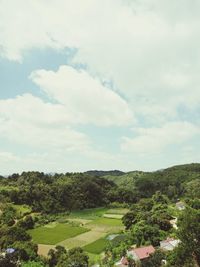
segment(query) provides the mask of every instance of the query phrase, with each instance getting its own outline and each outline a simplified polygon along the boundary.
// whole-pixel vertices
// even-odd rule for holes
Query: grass
[[[72,226],[68,224],[59,224],[59,223],[53,226],[52,228],[51,225],[44,226],[33,229],[28,231],[28,232],[32,237],[33,241],[38,244],[42,244],[53,245],[58,243],[68,238],[71,238],[86,232],[90,230],[88,229],[77,226]]]
[[[14,204],[12,205],[17,211],[17,215],[18,217],[22,217],[26,215],[31,213],[32,210],[31,207],[30,207],[27,205],[18,205]]]
[[[77,218],[88,219],[92,220],[98,218],[98,217],[102,217],[105,212],[109,209],[107,208],[94,208],[92,209],[87,209],[78,211],[74,211],[70,213],[69,218]]]
[[[110,209],[108,208],[95,208],[84,210],[71,212],[70,215],[63,214],[57,221],[28,231],[31,235],[35,243],[39,244],[41,253],[45,254],[49,247],[52,247],[49,245],[61,245],[69,249],[79,246],[83,248],[86,252],[90,253],[91,261],[97,262],[97,257],[99,260],[101,254],[106,248],[110,241],[106,237],[108,234],[119,233],[119,231],[124,229],[122,222],[120,218],[127,212],[127,209],[117,208]],[[67,220],[71,223],[62,223]]]
[[[119,214],[109,214],[107,213],[103,215],[104,218],[108,218],[117,219],[122,219],[123,215]]]
[[[101,255],[99,254],[95,254],[87,252],[87,253],[89,257],[89,266],[93,266],[95,264],[99,263],[101,259]]]
[[[5,191],[9,191],[7,192],[11,191],[16,190],[14,191],[18,191],[20,190],[16,187],[7,185],[7,186],[0,185],[0,192]]]
[[[70,249],[70,248],[77,247],[77,246],[82,247],[87,245],[105,236],[107,234],[103,232],[96,231],[92,229],[92,230],[81,234],[76,236],[72,238],[69,238],[59,243],[59,245],[65,246],[66,247]]]
[[[130,210],[126,208],[112,208],[114,209],[109,209],[104,213],[109,214],[124,215]]]
[[[101,226],[102,225],[114,227],[117,226],[123,226],[122,221],[119,219],[112,218],[108,218],[100,217],[102,218],[98,218],[91,222],[90,224],[97,225]]]
[[[85,250],[85,251],[93,254],[99,254],[103,252],[109,243],[109,241],[104,238],[101,238],[89,244],[82,248]]]

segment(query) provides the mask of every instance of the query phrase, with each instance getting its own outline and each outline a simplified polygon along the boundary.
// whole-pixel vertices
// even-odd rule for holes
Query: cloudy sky
[[[0,0],[0,174],[6,174],[28,170],[51,172],[82,171],[90,169],[153,170],[176,164],[200,161],[200,38],[200,0],[194,0]]]

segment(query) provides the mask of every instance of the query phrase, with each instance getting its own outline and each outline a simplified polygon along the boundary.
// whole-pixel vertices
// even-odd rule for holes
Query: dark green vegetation
[[[167,253],[159,250],[142,266],[161,266],[161,260],[166,258],[168,266],[181,267],[196,266],[200,265],[200,164],[188,164],[154,172],[143,172],[137,171],[126,173],[118,171],[105,172],[101,171],[90,171],[86,173],[71,173],[50,175],[37,172],[24,172],[20,175],[14,174],[6,178],[0,176],[0,253],[5,252],[7,248],[14,248],[14,253],[0,254],[0,266],[17,266],[18,259],[24,266],[48,266],[52,267],[79,266],[88,266],[89,260],[86,252],[97,254],[105,250],[105,254],[101,262],[101,266],[111,266],[123,256],[131,245],[141,246],[151,244],[157,248],[161,240],[171,237],[181,240],[179,246],[172,251]],[[95,233],[99,231],[99,225],[107,227],[122,227],[121,219],[117,219],[116,212],[112,213],[112,208],[128,208],[129,210],[122,220],[127,230],[112,243],[102,236],[81,248],[74,248],[66,251],[65,248],[59,246],[49,252],[49,258],[38,257],[36,244],[45,239],[47,244],[55,244],[70,237],[77,237],[76,244],[79,245],[78,235],[89,230],[84,225],[80,225],[80,219],[75,225],[66,222],[66,217],[71,220],[80,218],[84,224],[84,218],[92,226]],[[186,209],[182,211],[177,210],[175,203],[180,200],[185,203]],[[178,229],[173,228],[170,222],[174,217],[178,217]],[[114,214],[116,218],[103,217],[106,213],[108,217]],[[52,228],[49,222],[56,222]]]

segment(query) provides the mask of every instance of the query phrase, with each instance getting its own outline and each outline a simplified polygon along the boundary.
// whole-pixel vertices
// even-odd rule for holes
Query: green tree
[[[0,217],[0,221],[2,224],[6,224],[6,225],[10,226],[14,225],[16,217],[16,209],[14,208],[10,205],[6,205],[3,209],[3,211]]]
[[[32,217],[33,216],[28,215],[30,216],[27,216],[19,222],[19,226],[27,230],[29,229],[33,229],[34,227],[34,221]]]
[[[62,255],[59,260],[57,264],[57,267],[87,267],[88,265],[89,258],[87,254],[84,252],[82,248],[75,248],[70,250],[69,249],[68,253]]]
[[[183,249],[184,247],[184,251],[188,251],[190,257],[195,259],[195,260],[200,266],[200,210],[196,210],[191,208],[187,208],[182,214],[179,219],[178,224],[179,229],[178,234],[178,236],[182,243],[181,242]]]
[[[138,246],[144,245],[145,243],[149,243],[155,246],[158,246],[159,244],[160,239],[161,241],[160,232],[158,226],[154,225],[154,226],[149,225],[144,221],[140,221],[140,222],[134,225],[131,230],[131,234],[133,239],[133,242]]]
[[[122,221],[125,226],[127,230],[131,228],[131,226],[137,222],[137,218],[138,214],[136,211],[131,211],[127,213],[123,216]]]

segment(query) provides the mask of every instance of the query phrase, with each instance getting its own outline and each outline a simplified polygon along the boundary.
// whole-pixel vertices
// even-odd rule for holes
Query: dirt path
[[[48,245],[42,244],[38,244],[38,254],[42,256],[47,256],[50,249],[54,249],[56,247],[53,245]]]

